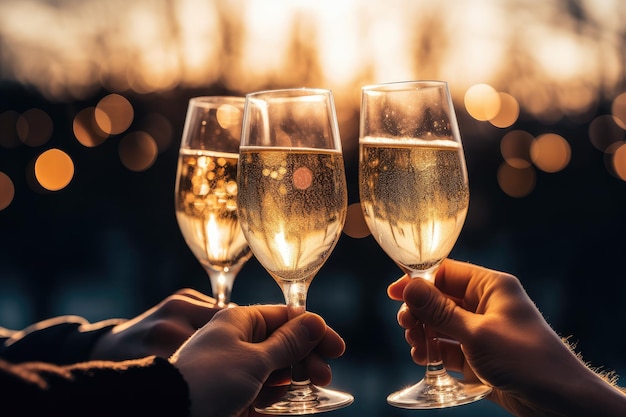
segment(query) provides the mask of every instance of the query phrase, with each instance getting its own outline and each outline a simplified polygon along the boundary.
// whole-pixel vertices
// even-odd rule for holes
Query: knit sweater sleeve
[[[0,360],[0,390],[2,398],[2,414],[15,417],[41,415],[71,417],[88,415],[94,417],[114,417],[159,415],[175,417],[187,417],[189,413],[189,398],[188,387],[179,371],[165,359],[152,356],[141,359],[118,362],[107,362],[95,361],[66,366],[60,366],[39,362],[26,362],[19,365]]]
[[[64,365],[87,361],[94,343],[103,333],[109,331],[112,327],[125,321],[124,319],[112,319],[95,323],[91,323],[82,317],[69,315],[56,317],[35,323],[20,331],[10,331],[6,329],[0,329],[0,358],[13,363],[30,362],[34,361],[52,363],[59,365]]]

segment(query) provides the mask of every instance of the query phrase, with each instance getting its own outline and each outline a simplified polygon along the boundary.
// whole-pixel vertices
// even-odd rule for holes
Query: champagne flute
[[[311,281],[328,258],[340,237],[347,211],[347,187],[339,135],[332,93],[328,90],[303,88],[266,91],[247,94],[240,149],[238,210],[242,229],[255,256],[281,288],[288,308],[290,319],[305,312],[307,292]],[[354,398],[349,394],[313,385],[303,370],[302,363],[292,366],[292,381],[284,396],[271,404],[257,404],[257,412],[276,415],[301,415],[333,410],[351,404]]]
[[[234,280],[241,268],[252,255],[238,222],[237,209],[237,167],[242,118],[245,101],[244,97],[214,96],[191,98],[189,102],[180,146],[176,178],[175,197],[176,217],[184,239],[209,276],[214,298],[221,309],[229,305]]]
[[[368,226],[378,244],[399,267],[412,278],[434,281],[438,267],[451,251],[463,227],[469,204],[469,184],[462,143],[452,102],[446,81],[410,81],[366,86],[362,88],[359,147],[359,189],[362,208]],[[391,394],[387,399],[392,406],[411,409],[423,409],[440,408],[469,403],[485,397],[492,389],[484,384],[460,381],[450,375],[444,367],[436,335],[425,327],[427,338],[427,364],[424,378],[417,384]]]

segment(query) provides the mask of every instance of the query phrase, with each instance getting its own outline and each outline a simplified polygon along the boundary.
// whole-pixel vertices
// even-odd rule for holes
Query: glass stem
[[[211,284],[213,295],[217,303],[217,307],[222,308],[227,307],[230,302],[230,299],[233,285],[237,272],[236,270],[226,270],[220,271],[208,270],[208,272]]]
[[[306,300],[308,288],[308,284],[303,281],[289,281],[282,284],[282,288],[288,312],[288,318],[291,319],[298,316],[306,311]],[[299,385],[306,385],[310,383],[303,361],[302,361],[292,366],[291,374],[292,384]]]
[[[423,327],[426,339],[427,356],[426,377],[434,377],[442,375],[446,373],[443,363],[438,339],[434,331],[424,324]],[[420,274],[411,277],[415,279],[424,279],[434,284],[436,272],[439,267],[439,263],[427,270],[420,271]]]
[[[439,345],[439,341],[434,331],[424,324],[423,327],[426,337],[427,359],[426,372],[426,376],[435,376],[440,375],[446,372],[444,367]]]

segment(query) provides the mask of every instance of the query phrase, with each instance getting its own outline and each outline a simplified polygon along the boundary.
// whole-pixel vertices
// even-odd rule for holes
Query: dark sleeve
[[[37,361],[63,365],[87,361],[93,345],[99,336],[125,320],[115,319],[98,322],[93,324],[81,317],[75,316],[60,316],[33,324],[22,330],[10,332],[5,329],[0,334],[0,358],[13,363],[17,363]]]
[[[0,359],[0,398],[2,398],[2,415],[19,417],[26,416],[62,416],[67,417],[80,416],[101,417],[150,416],[187,417],[189,413],[189,397],[187,385],[178,370],[166,360],[152,356],[142,359],[119,362],[89,362],[68,366],[58,366],[50,364],[29,362],[21,364],[12,364]]]

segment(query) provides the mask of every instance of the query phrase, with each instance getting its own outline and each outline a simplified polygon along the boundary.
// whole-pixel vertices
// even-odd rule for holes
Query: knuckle
[[[179,336],[180,332],[179,327],[175,325],[172,321],[164,319],[160,319],[153,322],[151,326],[147,330],[145,334],[145,339],[148,341],[157,342],[163,340],[167,340]]]
[[[435,327],[444,328],[450,325],[454,317],[454,310],[459,307],[452,302],[439,302],[434,304],[433,308],[432,321],[431,325]]]
[[[169,296],[165,299],[162,302],[159,309],[163,314],[167,315],[171,315],[181,310],[187,302],[181,295],[175,294]]]

